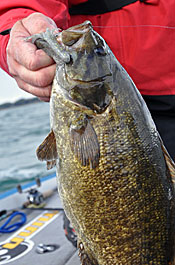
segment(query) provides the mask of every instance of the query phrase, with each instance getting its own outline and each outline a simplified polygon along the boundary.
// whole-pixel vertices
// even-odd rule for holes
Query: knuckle
[[[52,19],[48,17],[41,13],[37,12],[36,12],[32,14],[22,20],[22,21],[26,27],[30,26],[32,23],[32,27],[31,31],[33,31],[30,33],[34,34],[44,31],[51,25],[55,25],[56,28],[56,25]]]
[[[24,82],[22,82],[19,78],[15,77],[14,78],[19,88],[25,91],[26,91],[26,87]]]
[[[6,49],[7,56],[8,55],[12,54],[11,53],[11,50],[9,42]]]
[[[13,57],[14,55],[11,41],[10,39],[9,41],[6,48],[7,57]]]
[[[36,79],[36,83],[38,87],[45,87],[49,85],[49,79],[47,75],[48,74],[43,73],[39,73],[41,74],[38,74]]]
[[[50,87],[46,87],[48,88],[43,89],[41,95],[40,96],[44,98],[49,98],[50,96],[50,90],[51,92]]]
[[[11,64],[11,63],[8,59],[7,62],[9,72],[12,76],[16,76],[16,71],[14,67],[13,68],[13,64]]]
[[[36,12],[31,14],[25,19],[31,19],[32,17],[32,21],[34,17],[34,19],[41,18],[45,17],[45,15],[39,12]]]
[[[25,56],[25,60],[26,68],[27,66],[28,70],[35,71],[42,68],[43,67],[42,62],[43,51],[39,53],[38,52],[35,54],[34,55],[33,51],[28,51],[28,54],[27,52]]]
[[[16,72],[9,66],[8,65],[9,72],[15,79]]]
[[[30,60],[26,60],[26,66],[28,69],[29,70],[33,71],[37,69],[37,66],[38,64],[36,59],[31,57],[31,59]]]
[[[16,22],[13,26],[11,32],[11,33],[16,30],[18,30],[18,29],[21,25],[21,20],[20,20],[16,21]]]

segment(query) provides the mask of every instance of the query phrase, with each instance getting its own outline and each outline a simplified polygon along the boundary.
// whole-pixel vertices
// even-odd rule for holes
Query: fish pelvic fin
[[[100,152],[100,148],[97,136],[95,131],[93,127],[88,120],[86,125],[80,129],[72,128],[70,126],[70,139],[71,147],[72,151],[78,160],[81,162],[82,166],[90,166],[91,169],[95,169],[98,165],[99,164]]]
[[[38,148],[37,147],[36,154],[38,159],[42,161],[47,161],[47,169],[49,170],[55,166],[56,164],[56,159],[58,158],[56,144],[56,139],[53,131],[51,131]]]

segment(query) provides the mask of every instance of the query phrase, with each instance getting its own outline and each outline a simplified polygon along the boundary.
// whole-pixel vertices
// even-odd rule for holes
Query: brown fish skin
[[[57,37],[57,41],[64,52],[70,55],[70,62],[65,63],[60,60],[53,85],[51,100],[51,137],[46,138],[52,143],[55,135],[57,155],[53,147],[52,157],[48,159],[48,149],[46,144],[40,146],[37,152],[38,158],[50,162],[55,159],[57,160],[57,179],[59,192],[66,213],[77,233],[80,244],[80,255],[83,265],[103,265],[158,264],[163,265],[174,264],[174,189],[171,176],[174,176],[174,165],[167,153],[163,155],[164,148],[148,110],[141,96],[128,75],[116,59],[104,41],[92,28],[89,22],[73,27],[63,32]],[[171,173],[168,167],[171,163]]]

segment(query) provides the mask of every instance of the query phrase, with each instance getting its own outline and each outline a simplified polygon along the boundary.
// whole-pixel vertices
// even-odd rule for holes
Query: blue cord
[[[26,221],[27,220],[26,216],[27,215],[21,212],[15,211],[17,212],[12,213],[12,214],[5,223],[1,226],[0,227],[0,233],[10,233],[15,231],[21,227]],[[8,226],[8,225],[10,222],[15,216],[21,216],[21,220],[20,221]]]

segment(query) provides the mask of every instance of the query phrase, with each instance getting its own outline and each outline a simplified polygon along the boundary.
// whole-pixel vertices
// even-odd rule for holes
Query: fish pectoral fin
[[[81,130],[77,130],[72,128],[70,128],[70,139],[72,152],[74,153],[77,159],[81,162],[82,166],[86,166],[90,165],[90,169],[91,168],[95,169],[98,165],[99,163],[100,153],[100,149],[96,133],[93,127],[90,123],[89,121],[88,121],[86,126],[82,129]]]
[[[56,167],[56,160],[51,160],[53,161],[47,161],[47,170],[49,170],[53,168],[55,165]]]
[[[166,163],[168,169],[172,180],[175,186],[175,164],[171,157],[170,156],[167,150],[162,141],[161,139],[161,145],[164,156]]]
[[[47,137],[44,140],[38,148],[37,147],[36,154],[38,159],[42,161],[47,161],[47,168],[48,170],[54,167],[56,163],[56,159],[58,158],[56,146],[56,141],[55,136],[53,131],[51,131]]]

